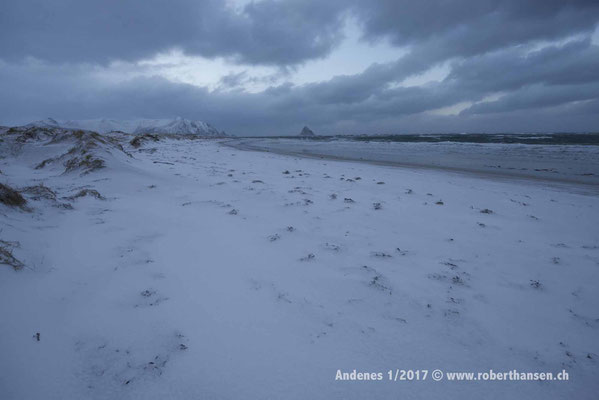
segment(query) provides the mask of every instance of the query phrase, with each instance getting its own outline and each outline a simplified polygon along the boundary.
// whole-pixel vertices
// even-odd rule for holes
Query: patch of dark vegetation
[[[300,257],[300,261],[310,261],[314,259],[315,259],[315,255],[311,253],[306,256],[301,258]]]
[[[330,243],[326,242],[323,247],[329,250],[336,251],[334,252],[338,252],[341,250],[341,246],[334,244]]]
[[[41,169],[45,167],[47,165],[57,160],[54,158],[48,158],[50,159],[46,159],[41,162],[34,167],[36,169]]]
[[[373,203],[373,206],[374,210],[378,210],[382,209],[382,206],[380,202],[377,202]]]
[[[8,242],[0,240],[0,264],[11,266],[15,271],[23,269],[24,265],[21,261],[14,257],[12,253],[12,249],[19,246],[19,242]]]
[[[384,252],[371,252],[371,256],[375,257],[384,258],[389,258],[393,257],[391,255]]]
[[[557,264],[556,265],[561,263],[561,261],[560,257],[552,257],[552,260],[553,264]]]
[[[522,202],[512,199],[510,199],[510,201],[518,204],[523,206],[527,206],[530,204],[523,202]]]
[[[150,297],[157,293],[156,292],[155,290],[146,289],[139,294],[144,297]]]
[[[404,256],[408,254],[408,251],[404,250],[400,249],[402,248],[397,247],[396,250],[400,255]]]
[[[168,300],[168,297],[164,297],[159,295],[156,290],[151,289],[147,289],[140,292],[140,295],[145,298],[143,302],[134,306],[137,307],[143,307],[148,306],[150,307],[159,305],[163,302]]]
[[[0,202],[8,206],[15,207],[23,207],[26,203],[26,199],[16,190],[7,185],[0,183]]]
[[[23,189],[22,188],[22,193],[29,195],[32,200],[37,201],[44,199],[47,200],[51,200],[56,201],[56,193],[42,183],[34,186],[29,186]]]
[[[56,193],[42,183],[38,185],[25,187],[21,192],[25,194],[30,200],[37,201],[47,200],[47,201],[51,202],[52,206],[63,209],[73,209],[72,205],[68,203],[62,203],[57,200]]]
[[[67,160],[64,165],[65,167],[65,172],[69,172],[74,170],[78,170],[82,169],[84,174],[86,174],[105,167],[105,163],[103,159],[97,158],[90,154],[86,154],[85,156],[81,158],[77,157]]]
[[[8,135],[16,135],[15,141],[18,143],[25,143],[29,141],[37,140],[53,136],[55,134],[54,130],[50,128],[38,127],[12,127],[5,133]]]
[[[449,268],[453,270],[457,268],[458,266],[454,263],[448,261],[440,263],[449,267]]]
[[[375,269],[366,265],[361,267],[369,273],[373,275],[369,282],[369,286],[377,289],[383,291],[388,292],[390,296],[392,292],[390,286],[386,282],[385,278]]]
[[[293,189],[288,191],[288,193],[298,193],[304,195],[309,194],[303,190],[302,191],[302,187],[296,187]]]
[[[105,198],[97,191],[93,189],[82,189],[76,194],[65,198],[72,201],[82,197],[90,196],[100,200],[105,200]]]
[[[135,148],[139,148],[144,142],[150,141],[157,142],[160,140],[158,136],[153,134],[145,133],[147,134],[138,135],[133,138],[129,143]]]
[[[537,280],[530,280],[530,285],[531,287],[536,289],[540,289],[542,288],[542,284]]]
[[[118,139],[101,135],[95,132],[79,130],[51,129],[39,128],[30,128],[37,132],[45,132],[47,137],[51,138],[49,144],[68,142],[74,142],[74,145],[65,153],[57,157],[45,159],[34,167],[37,169],[41,169],[52,163],[61,162],[65,168],[65,173],[77,170],[82,170],[83,175],[105,167],[105,161],[97,154],[97,150],[110,154],[113,149],[122,152],[128,156],[132,155],[125,151]],[[34,138],[40,139],[39,135]]]

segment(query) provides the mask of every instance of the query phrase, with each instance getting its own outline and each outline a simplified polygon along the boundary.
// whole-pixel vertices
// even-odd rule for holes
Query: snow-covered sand
[[[416,170],[237,150],[212,140],[164,140],[135,149],[124,142],[133,157],[112,151],[104,168],[84,175],[56,166],[33,169],[42,160],[69,148],[66,144],[32,141],[0,159],[1,181],[19,189],[42,183],[57,193],[57,200],[28,198],[28,211],[0,205],[1,240],[13,242],[13,254],[27,266],[19,272],[0,264],[0,399],[349,399],[595,398],[599,392],[599,197],[544,186],[541,182],[505,182],[430,170]],[[568,382],[450,382],[446,380],[358,382],[334,381],[337,371],[384,372],[397,369],[461,371],[569,372]],[[86,196],[67,200],[83,188],[96,189],[105,199]]]

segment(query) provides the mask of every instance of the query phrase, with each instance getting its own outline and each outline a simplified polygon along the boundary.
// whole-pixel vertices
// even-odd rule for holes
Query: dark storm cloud
[[[210,57],[222,56],[235,58],[238,62],[283,65],[292,64],[327,55],[341,39],[342,11],[333,1],[297,0],[285,1],[269,0],[248,4],[239,14],[220,0],[153,0],[133,1],[113,0],[91,1],[69,0],[5,0],[1,6],[0,21],[0,55],[6,59],[17,59],[29,56],[57,62],[105,62],[116,59],[133,60],[150,57],[159,52],[177,48],[189,53]]]
[[[546,85],[536,85],[528,86],[520,90],[507,94],[499,99],[494,101],[476,104],[461,112],[461,114],[466,115],[496,113],[500,113],[519,110],[527,110],[533,108],[540,108],[574,102],[584,102],[598,98],[599,88],[599,82],[594,82],[590,84],[545,86]]]
[[[575,84],[595,81],[599,80],[599,51],[599,46],[591,44],[589,38],[579,41],[574,41],[561,46],[550,46],[529,53],[520,48],[512,48],[487,54],[482,56],[469,58],[453,63],[448,79],[460,81],[464,86],[475,87],[481,90],[495,91],[515,89],[528,84],[541,83],[552,85]]]
[[[430,0],[413,1],[409,0],[382,0],[380,1],[360,1],[356,8],[358,17],[364,27],[364,37],[371,40],[387,37],[398,46],[414,45],[416,52],[422,55],[430,53],[429,57],[440,60],[457,56],[470,56],[517,44],[525,43],[532,40],[554,40],[573,34],[593,31],[599,15],[599,1],[538,0],[479,0],[475,1],[467,0],[446,1]]]
[[[0,121],[21,122],[48,116],[67,119],[107,117],[116,118],[180,116],[205,120],[235,134],[294,134],[306,123],[320,132],[333,133],[431,131],[597,130],[599,125],[599,48],[589,38],[599,19],[599,3],[579,1],[376,1],[265,1],[248,4],[239,13],[215,1],[142,2],[89,2],[60,0],[55,2],[12,1],[3,5],[0,20],[0,68]],[[113,59],[137,60],[174,47],[207,57],[226,56],[246,64],[266,64],[279,66],[278,77],[285,76],[290,66],[329,54],[341,40],[344,17],[353,16],[362,27],[365,40],[389,40],[394,46],[407,47],[408,53],[391,63],[374,63],[360,74],[337,76],[327,81],[296,86],[286,82],[257,93],[244,92],[243,85],[261,80],[275,82],[273,77],[255,78],[249,71],[224,76],[214,91],[153,76],[116,82],[96,78],[99,65]],[[448,76],[439,82],[409,87],[396,85],[409,76],[423,72],[444,61],[450,68]],[[462,103],[475,103],[458,115],[436,115],[428,112]],[[492,94],[497,100],[480,102]],[[28,55],[45,61],[27,60]]]
[[[397,46],[414,46],[414,57],[427,64],[456,56],[467,56],[533,40],[549,40],[592,30],[599,16],[599,3],[595,1],[554,1],[480,0],[476,1],[398,0],[368,1],[267,0],[250,3],[238,12],[219,0],[154,0],[132,1],[113,0],[91,1],[69,0],[5,0],[0,15],[0,53],[5,60],[29,56],[58,62],[69,61],[105,62],[113,59],[133,60],[150,57],[158,52],[178,48],[188,53],[211,57],[220,56],[233,57],[242,63],[288,65],[324,56],[330,53],[342,38],[343,17],[351,13],[364,28],[364,37],[369,40],[387,38]],[[421,63],[413,62],[405,70],[417,70]]]
[[[439,63],[456,58],[468,58],[502,49],[534,42],[557,40],[574,35],[591,33],[599,20],[599,1],[511,0],[481,0],[477,1],[463,0],[450,1],[428,0],[419,1],[403,0],[384,0],[373,2],[359,0],[351,10],[364,29],[363,36],[366,40],[375,42],[384,37],[397,46],[407,47],[412,50],[395,64],[392,73],[394,79],[400,79],[422,72]]]

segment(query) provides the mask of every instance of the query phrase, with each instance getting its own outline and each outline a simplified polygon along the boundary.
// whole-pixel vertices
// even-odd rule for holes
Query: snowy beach
[[[238,150],[218,140],[144,137],[133,145],[131,136],[60,133],[22,138],[4,132],[0,144],[0,182],[20,191],[27,203],[19,207],[0,204],[1,245],[20,265],[0,265],[0,390],[2,399],[153,399],[186,398],[228,399],[497,398],[593,399],[599,391],[599,292],[599,197],[567,185],[551,186],[539,180],[504,181],[438,170],[395,167]],[[568,372],[568,381],[482,381],[388,380],[389,369],[455,372]],[[384,374],[381,381],[336,381],[337,371]]]

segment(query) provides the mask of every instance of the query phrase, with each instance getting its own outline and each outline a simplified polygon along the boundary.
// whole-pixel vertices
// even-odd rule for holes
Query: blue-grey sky
[[[296,134],[304,124],[321,134],[364,133],[547,131],[599,131],[599,1],[567,0],[417,0],[263,0],[259,1],[175,0],[88,0],[4,0],[0,6],[0,124],[13,125],[47,117],[62,119],[113,118],[117,119],[182,117],[203,120],[236,135]]]

